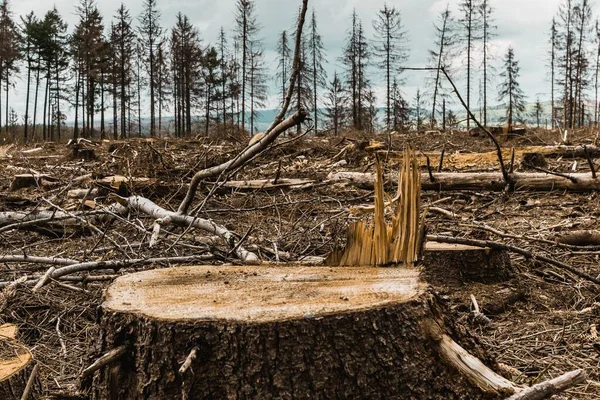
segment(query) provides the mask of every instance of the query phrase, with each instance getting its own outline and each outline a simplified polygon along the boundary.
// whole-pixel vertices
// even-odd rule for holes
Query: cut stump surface
[[[126,354],[82,381],[83,388],[89,390],[92,399],[126,399],[331,398],[497,399],[513,392],[513,385],[500,379],[498,386],[473,382],[448,362],[443,349],[448,336],[460,337],[464,347],[481,358],[487,357],[472,339],[457,334],[426,285],[420,282],[418,270],[402,268],[354,268],[258,266],[197,266],[154,270],[128,275],[117,279],[107,291],[102,310],[100,339],[90,362],[120,346],[126,346]]]

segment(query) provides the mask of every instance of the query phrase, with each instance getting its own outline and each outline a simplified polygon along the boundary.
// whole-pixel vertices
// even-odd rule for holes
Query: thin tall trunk
[[[470,0],[469,5],[468,17],[467,38],[467,94],[466,92],[467,99],[467,107],[470,111],[471,84],[471,54],[472,32],[472,18],[473,10],[472,3]],[[470,128],[470,119],[467,115],[467,130],[471,129]]]
[[[44,98],[43,119],[43,140],[46,141],[48,132],[47,131],[47,117],[48,103],[49,95],[50,71],[48,68],[46,78],[46,85],[44,93]]]
[[[112,99],[113,97],[113,139],[116,140],[118,139],[118,124],[119,126],[118,117],[118,103],[117,99],[118,95],[118,89],[117,80],[115,76],[113,75],[112,83],[113,83],[112,88],[113,94]]]
[[[241,105],[241,127],[243,131],[245,128],[245,107],[246,81],[246,71],[248,38],[247,37],[247,18],[246,11],[244,11],[243,20],[242,43],[242,82]]]
[[[35,138],[36,134],[36,123],[37,115],[38,97],[39,89],[40,77],[40,73],[39,58],[38,61],[38,66],[36,72],[36,84],[34,100],[33,122],[33,130],[32,137]]]
[[[487,0],[483,0],[483,126],[487,128],[487,72],[487,56],[488,48],[487,50],[488,42],[488,29]]]
[[[73,140],[77,140],[79,135],[79,128],[78,126],[79,122],[78,118],[79,106],[79,101],[80,83],[79,70],[78,68],[76,72],[75,103],[75,117],[73,135]]]
[[[24,133],[24,142],[27,143],[28,141],[29,114],[30,93],[31,73],[31,67],[30,52],[29,45],[28,43],[27,54],[26,53],[27,61],[27,80],[26,99],[25,110]]]
[[[448,15],[446,12],[444,15],[442,31],[438,56],[436,75],[434,89],[432,110],[430,122],[431,127],[433,130],[435,118],[436,105],[442,65],[443,53],[445,49],[445,41],[447,25]]]
[[[100,85],[101,91],[101,124],[100,128],[101,132],[101,139],[104,140],[105,138],[105,90],[104,88],[105,84],[104,77],[104,73],[105,72],[101,71],[101,76],[102,76]]]

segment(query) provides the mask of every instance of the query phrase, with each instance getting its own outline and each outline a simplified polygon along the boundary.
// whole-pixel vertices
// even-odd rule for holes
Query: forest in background
[[[18,17],[12,14],[9,0],[0,1],[0,131],[9,139],[23,141],[74,138],[123,138],[146,135],[178,137],[209,133],[211,129],[255,133],[258,129],[257,117],[270,96],[283,100],[291,69],[291,39],[295,29],[279,32],[276,61],[266,59],[261,27],[253,0],[236,0],[231,26],[221,28],[216,43],[206,43],[188,17],[178,12],[174,27],[162,27],[157,0],[143,0],[143,13],[134,17],[123,3],[112,16],[101,15],[94,0],[81,0],[75,10],[79,22],[70,29],[60,13],[70,11],[53,8],[44,15],[29,14]],[[588,0],[564,0],[549,25],[548,60],[540,60],[548,70],[551,102],[543,102],[538,98],[527,108],[527,98],[519,86],[519,58],[511,47],[505,49],[502,60],[493,60],[490,47],[498,32],[490,0],[461,0],[446,7],[432,24],[435,34],[429,50],[429,63],[421,68],[406,68],[410,55],[409,33],[404,27],[401,9],[387,4],[373,16],[361,16],[355,11],[349,16],[341,58],[328,61],[319,27],[318,9],[311,9],[301,45],[301,63],[291,111],[304,108],[311,116],[306,129],[336,134],[342,131],[401,131],[465,126],[468,130],[473,122],[456,112],[458,104],[449,79],[455,82],[468,108],[475,111],[484,126],[489,124],[488,112],[500,102],[508,129],[526,119],[543,126],[549,114],[552,127],[577,128],[598,122],[598,78],[600,67],[600,28]],[[423,71],[424,85],[410,100],[403,91],[404,78],[408,69]],[[17,83],[24,83],[26,96],[23,114],[11,107],[11,94]],[[324,65],[328,62],[340,67],[328,76]],[[373,26],[374,36],[365,35],[366,22]]]

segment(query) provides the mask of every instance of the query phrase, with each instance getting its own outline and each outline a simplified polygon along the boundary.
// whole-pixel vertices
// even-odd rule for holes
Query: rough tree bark
[[[83,380],[83,387],[91,388],[91,399],[108,399],[307,398],[363,398],[500,399],[520,389],[493,372],[465,349],[490,362],[485,354],[471,338],[458,335],[433,296],[419,279],[417,270],[400,268],[258,267],[227,267],[199,266],[148,271],[119,278],[108,290],[102,309],[101,336],[94,357],[125,345],[125,355]],[[450,338],[460,338],[464,348]]]

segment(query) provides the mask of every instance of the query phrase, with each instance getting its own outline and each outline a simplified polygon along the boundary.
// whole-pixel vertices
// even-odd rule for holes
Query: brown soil
[[[336,170],[373,171],[374,156],[356,145],[334,159],[346,145],[372,139],[383,142],[390,150],[401,151],[406,142],[422,152],[440,152],[445,145],[447,153],[493,151],[486,138],[455,132],[443,134],[412,134],[408,137],[367,137],[305,138],[286,146],[274,148],[233,176],[232,180],[273,179],[281,161],[281,178],[305,178],[317,181],[311,189],[263,191],[222,190],[209,199],[198,215],[216,220],[246,239],[244,245],[268,261],[297,261],[313,256],[323,257],[344,242],[346,226],[357,218],[347,212],[350,207],[372,204],[372,193],[351,186],[321,184],[329,172]],[[485,348],[500,362],[514,368],[511,378],[524,384],[537,383],[577,368],[585,368],[589,374],[588,384],[568,391],[562,398],[600,399],[600,340],[597,333],[598,287],[567,272],[511,254],[512,277],[501,283],[454,281],[436,282],[434,288],[452,311],[459,328],[475,332]],[[44,151],[25,156],[18,147],[7,151],[8,158],[0,158],[0,211],[27,211],[38,207],[50,209],[46,199],[68,211],[109,204],[111,188],[99,187],[99,193],[84,206],[66,196],[67,190],[89,187],[89,183],[73,180],[89,173],[95,178],[117,174],[157,179],[153,185],[132,184],[127,189],[132,193],[143,194],[167,209],[176,209],[184,194],[190,171],[214,165],[232,157],[244,146],[211,138],[192,141],[168,140],[134,140],[117,143],[111,154],[106,142],[94,147],[96,159],[90,161],[70,160],[71,150],[59,144],[38,144]],[[573,230],[598,230],[598,193],[530,192],[499,193],[464,191],[439,193],[424,191],[422,202],[458,214],[458,220],[430,213],[427,218],[430,233],[503,241],[563,261],[593,276],[600,274],[600,248],[560,246],[547,242]],[[157,266],[97,272],[75,276],[63,286],[53,283],[33,294],[29,287],[21,287],[0,315],[0,322],[12,322],[20,327],[18,339],[28,346],[39,363],[45,393],[58,399],[78,395],[79,373],[92,362],[87,356],[98,337],[98,309],[104,290],[112,279],[142,269],[149,270],[166,266]],[[97,225],[108,237],[120,244],[131,258],[179,256],[212,253],[215,265],[236,263],[225,245],[205,239],[203,232],[184,232],[182,228],[163,227],[158,245],[148,247],[153,221],[141,215],[131,215],[128,222],[118,220]],[[60,236],[28,231],[0,232],[0,256],[11,254],[66,257],[81,260],[105,260],[125,258],[106,238],[84,229],[65,226]],[[524,136],[500,138],[504,147],[551,145],[558,141],[559,132],[537,131]],[[32,279],[45,274],[48,264],[0,264],[0,281],[10,282],[26,274]],[[33,170],[60,180],[58,185],[51,184],[9,191],[12,177]],[[572,171],[574,160],[548,158],[548,169],[565,172]],[[491,319],[491,324],[481,324],[471,314],[471,293],[478,300],[481,311]],[[573,144],[594,144],[595,132],[581,131],[572,137]],[[448,170],[493,170],[493,164],[479,169],[479,165],[447,165]],[[511,235],[502,239],[486,229],[485,225]],[[578,160],[576,170],[589,171],[586,160]],[[348,161],[344,167],[329,167],[341,159]],[[197,197],[199,203],[210,188]],[[398,168],[390,162],[389,170]]]

